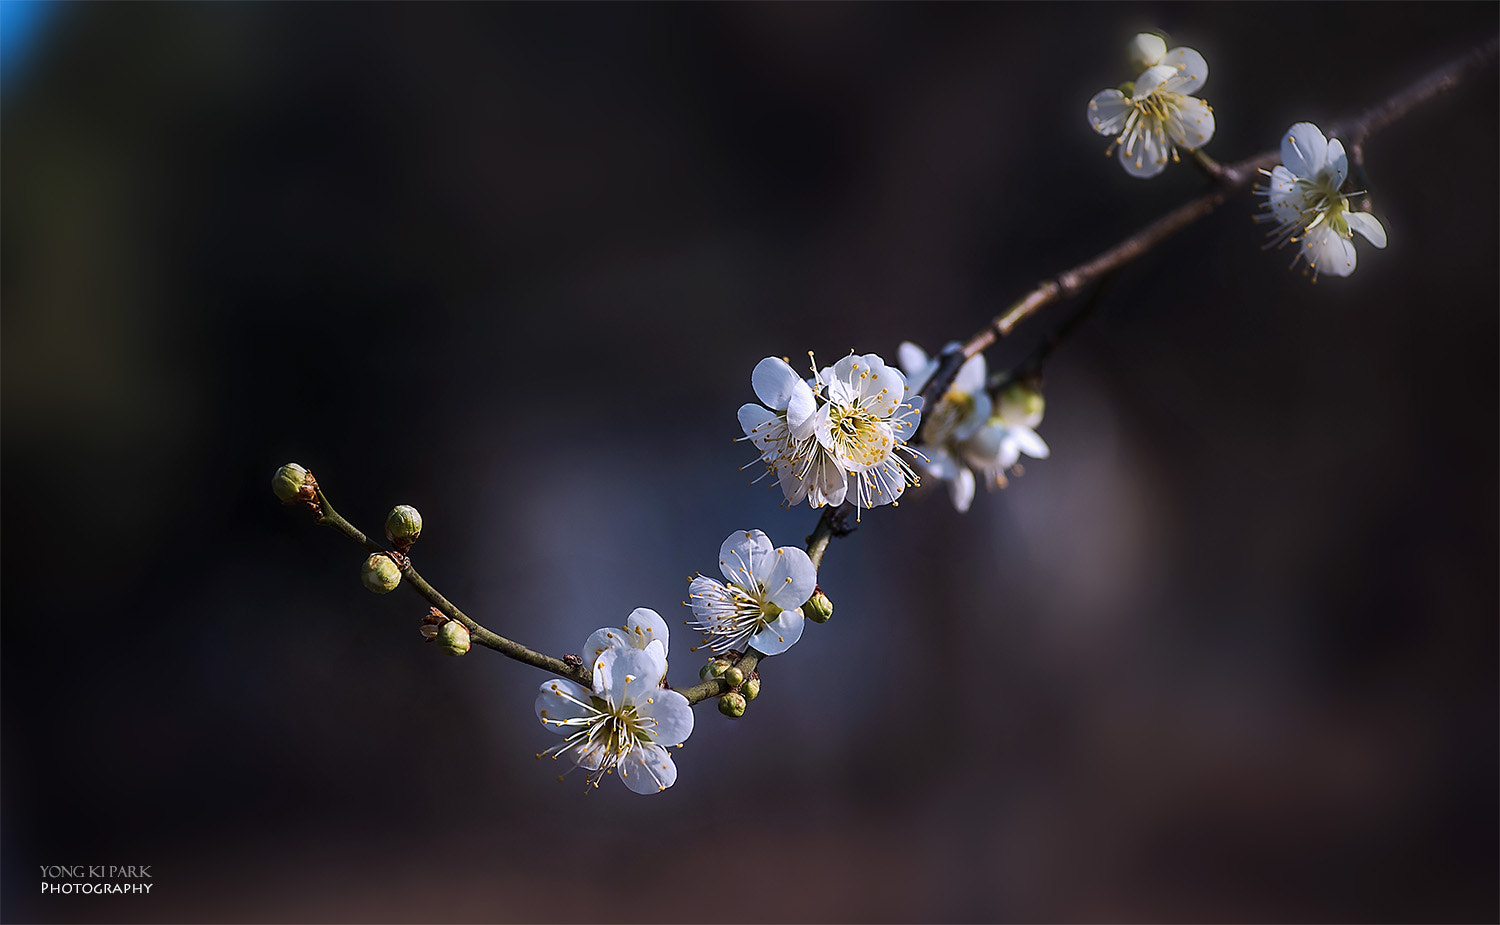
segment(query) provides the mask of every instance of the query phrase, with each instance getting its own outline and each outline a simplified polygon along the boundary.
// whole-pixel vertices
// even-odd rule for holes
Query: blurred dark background
[[[1149,183],[1127,178],[1083,119],[1089,96],[1124,79],[1123,45],[1143,27],[1204,52],[1219,131],[1207,150],[1226,162],[1272,147],[1287,125],[1349,116],[1497,32],[1496,5],[633,5],[67,4],[50,9],[3,84],[3,901],[6,921],[626,921],[707,920],[1494,921],[1497,914],[1497,80],[1494,66],[1368,143],[1368,179],[1390,248],[1360,247],[1356,275],[1312,284],[1261,244],[1248,192],[1119,274],[1093,318],[1047,366],[1049,459],[958,517],[939,488],[875,512],[831,549],[820,577],[838,611],[765,671],[764,694],[737,724],[702,706],[671,791],[642,799],[610,780],[596,793],[531,756],[556,741],[531,714],[540,673],[485,651],[445,659],[416,633],[425,605],[408,591],[374,598],[356,580],[363,552],[270,496],[271,471],[290,459],[312,468],[344,515],[374,532],[393,503],[416,504],[427,522],[415,559],[428,578],[485,624],[556,655],[646,605],[679,622],[686,574],[711,570],[724,535],[750,526],[797,544],[817,518],[746,482],[735,414],[759,358],[937,346],[970,333],[1039,279],[1082,261],[1205,186],[1186,164]],[[39,865],[152,865],[150,897],[40,896]],[[1057,306],[990,354],[995,367],[1014,362],[1068,310]],[[687,630],[674,637],[672,681],[696,681]]]

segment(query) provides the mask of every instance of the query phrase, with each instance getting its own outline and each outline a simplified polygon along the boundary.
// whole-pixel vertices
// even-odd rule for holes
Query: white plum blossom
[[[896,501],[915,474],[897,451],[912,452],[903,445],[920,420],[920,401],[906,401],[904,379],[898,370],[888,368],[877,354],[851,355],[816,373],[812,382],[801,380],[784,359],[765,358],[753,370],[752,384],[763,405],[745,404],[737,414],[746,438],[760,450],[760,461],[776,476],[789,505],[807,500],[813,508],[850,502],[862,509]]]
[[[649,608],[636,608],[629,616],[623,629],[607,627],[595,631],[585,643],[584,656],[585,660],[596,660],[606,648],[617,647],[643,649],[652,648],[659,649],[662,657],[664,678],[669,641],[669,629],[664,619],[655,611]]]
[[[1350,210],[1348,196],[1340,191],[1348,174],[1348,157],[1340,140],[1328,140],[1312,122],[1293,124],[1281,141],[1282,164],[1267,173],[1269,183],[1256,191],[1266,197],[1267,214],[1255,216],[1256,220],[1275,222],[1267,247],[1281,247],[1290,242],[1301,245],[1292,265],[1304,259],[1316,278],[1321,273],[1347,277],[1355,270],[1357,257],[1351,236],[1357,231],[1379,249],[1387,246],[1386,230],[1372,214]]]
[[[635,793],[656,793],[674,784],[678,772],[666,748],[683,743],[693,731],[693,709],[682,694],[658,686],[666,670],[666,649],[655,640],[642,649],[624,642],[601,649],[592,662],[593,689],[559,677],[542,683],[534,705],[537,716],[545,727],[565,737],[563,742],[536,756],[564,757],[589,772],[589,780],[595,787],[605,774],[617,769],[621,780]]]
[[[1119,161],[1128,174],[1146,179],[1163,171],[1169,159],[1178,160],[1178,149],[1193,150],[1206,144],[1214,135],[1215,123],[1211,106],[1191,95],[1205,84],[1208,73],[1207,61],[1196,51],[1185,46],[1166,51],[1164,42],[1157,36],[1142,34],[1130,45],[1133,62],[1147,66],[1132,83],[1097,93],[1087,105],[1087,119],[1097,133],[1115,136],[1108,153],[1118,150]]]
[[[1043,460],[1050,455],[1050,449],[1034,429],[1042,420],[1044,405],[1041,394],[1023,383],[1014,383],[1001,392],[994,416],[963,445],[963,459],[983,475],[987,488],[1006,487],[1007,481],[1006,472],[1016,466],[1022,454]]]
[[[908,397],[904,375],[874,354],[851,354],[817,373],[817,391],[823,402],[814,415],[814,432],[821,448],[845,473],[849,484],[846,499],[862,510],[898,501],[907,484],[917,482],[916,474],[899,452],[917,456],[904,442],[915,432],[920,420],[921,398]]]
[[[705,643],[715,653],[752,646],[765,656],[780,654],[797,642],[805,626],[802,606],[816,590],[816,570],[806,552],[794,546],[774,548],[765,533],[757,529],[732,533],[721,546],[718,563],[728,584],[701,575],[691,578],[688,603],[696,619],[690,624],[704,633]]]
[[[799,504],[805,499],[815,508],[828,504],[839,505],[845,500],[847,485],[844,469],[826,452],[816,438],[814,417],[817,401],[812,387],[794,372],[785,359],[769,357],[759,362],[752,373],[752,384],[757,396],[768,408],[748,402],[739,409],[738,416],[745,435],[761,452],[761,458],[769,472],[775,473],[789,505]]]
[[[962,365],[949,388],[930,410],[919,449],[923,458],[918,464],[923,471],[947,483],[952,503],[959,512],[968,511],[975,492],[975,476],[968,460],[971,441],[991,417],[992,401],[985,389],[987,370],[983,354],[978,354]],[[929,357],[921,348],[909,341],[899,346],[898,357],[907,377],[907,393],[913,394],[921,390],[937,369],[938,359]]]

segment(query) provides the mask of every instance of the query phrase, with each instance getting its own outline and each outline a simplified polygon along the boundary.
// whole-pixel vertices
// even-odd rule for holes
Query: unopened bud
[[[1007,426],[1034,428],[1042,422],[1046,401],[1040,391],[1034,386],[1024,382],[1015,382],[1006,387],[998,397],[997,415]]]
[[[747,701],[752,701],[758,697],[761,686],[761,680],[757,672],[747,679],[740,688],[741,693]]]
[[[746,698],[739,693],[730,692],[721,696],[718,701],[718,708],[722,714],[731,718],[738,718],[744,715],[747,704]]]
[[[700,680],[707,681],[723,676],[728,669],[732,667],[732,663],[728,659],[717,658],[705,665],[700,671]]]
[[[821,588],[817,588],[811,598],[801,607],[805,618],[817,623],[825,623],[830,619],[833,613],[833,605],[830,599],[822,592]]]
[[[407,505],[399,505],[390,511],[385,523],[386,537],[401,550],[407,549],[419,538],[422,527],[422,519],[420,514],[414,507]]]
[[[456,621],[450,620],[439,628],[437,636],[437,642],[444,652],[450,655],[459,656],[466,654],[470,648],[470,634],[464,625]]]
[[[284,503],[290,504],[302,500],[311,500],[314,496],[314,488],[315,484],[309,471],[297,463],[289,463],[278,468],[273,476],[271,486],[276,497]]]
[[[365,561],[360,575],[365,586],[374,593],[383,594],[395,589],[399,585],[401,578],[400,569],[392,559],[385,554],[371,554]]]
[[[1166,44],[1162,37],[1151,33],[1142,33],[1135,36],[1127,47],[1128,62],[1134,73],[1138,74],[1158,64],[1167,51]]]
[[[745,675],[742,669],[735,667],[731,667],[724,672],[721,677],[726,682],[733,688],[739,687],[745,680]]]

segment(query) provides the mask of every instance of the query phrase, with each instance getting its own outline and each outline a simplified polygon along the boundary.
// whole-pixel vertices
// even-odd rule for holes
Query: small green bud
[[[444,652],[450,655],[459,656],[466,654],[470,648],[470,634],[464,625],[456,621],[450,620],[439,628],[437,636],[437,642]]]
[[[419,538],[422,528],[422,519],[420,514],[414,507],[407,505],[398,505],[390,511],[385,523],[386,537],[399,548],[403,550],[410,547]]]
[[[733,665],[728,659],[716,658],[705,665],[700,671],[700,679],[706,681],[721,677]]]
[[[731,718],[738,718],[744,715],[747,704],[746,698],[739,693],[730,692],[721,696],[718,701],[718,708],[722,714]]]
[[[756,672],[739,688],[741,693],[747,701],[752,701],[758,697],[761,686],[761,680]]]
[[[1134,73],[1138,74],[1158,64],[1167,51],[1166,44],[1161,36],[1149,33],[1139,33],[1127,46],[1128,63]]]
[[[745,674],[738,666],[730,668],[723,673],[721,677],[726,682],[733,688],[739,687],[745,680]]]
[[[284,503],[289,504],[302,500],[310,500],[314,497],[313,488],[316,484],[308,470],[296,463],[289,463],[278,468],[273,477],[271,485],[275,496]]]
[[[400,569],[388,555],[372,553],[365,561],[360,575],[365,586],[374,593],[383,594],[395,589],[399,585],[401,578]]]
[[[998,397],[997,416],[1008,426],[1033,428],[1042,422],[1045,407],[1045,399],[1037,388],[1024,382],[1015,382],[1006,387]]]
[[[833,604],[820,588],[816,588],[812,597],[803,605],[802,610],[805,618],[817,623],[825,623],[830,619],[833,613]]]

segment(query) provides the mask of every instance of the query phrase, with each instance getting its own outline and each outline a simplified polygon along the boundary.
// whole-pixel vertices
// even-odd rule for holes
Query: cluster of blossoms
[[[1100,134],[1115,136],[1108,153],[1118,150],[1119,161],[1129,175],[1145,178],[1162,173],[1169,159],[1178,160],[1178,149],[1194,150],[1208,143],[1215,131],[1214,115],[1208,104],[1192,96],[1205,82],[1209,71],[1204,57],[1187,46],[1168,50],[1161,37],[1143,32],[1131,44],[1131,61],[1138,74],[1134,81],[1098,93],[1089,101],[1087,115],[1091,126]]]
[[[1169,158],[1178,159],[1178,148],[1194,150],[1209,142],[1216,127],[1211,107],[1190,95],[1204,85],[1208,71],[1205,59],[1193,49],[1184,47],[1168,50],[1162,37],[1142,32],[1130,44],[1131,63],[1141,73],[1133,82],[1096,94],[1088,103],[1087,118],[1098,133],[1115,136],[1110,151],[1118,150],[1120,162],[1129,174],[1144,178],[1160,174]],[[1293,265],[1305,260],[1315,280],[1320,273],[1346,277],[1354,271],[1357,257],[1352,238],[1356,231],[1380,249],[1386,246],[1385,228],[1370,213],[1350,210],[1349,197],[1362,194],[1340,191],[1348,175],[1348,158],[1341,142],[1327,139],[1315,124],[1304,122],[1292,126],[1281,140],[1282,165],[1266,173],[1270,182],[1257,192],[1266,197],[1266,213],[1255,220],[1275,222],[1268,247],[1300,244]]]
[[[775,475],[788,503],[795,506],[805,500],[814,508],[850,502],[861,510],[895,502],[917,475],[900,453],[915,454],[904,442],[917,428],[920,418],[921,399],[909,397],[905,377],[875,354],[850,355],[816,372],[812,380],[802,380],[784,359],[769,357],[756,364],[751,383],[762,404],[744,404],[737,413],[746,438],[755,445],[768,472]]]
[[[718,563],[727,583],[699,575],[690,580],[688,605],[696,618],[690,625],[704,633],[704,643],[716,654],[732,649],[741,650],[748,646],[767,656],[783,653],[800,639],[804,626],[803,606],[816,591],[816,570],[805,550],[790,546],[773,548],[770,539],[760,529],[734,532],[721,545]]]
[[[1304,122],[1293,125],[1282,138],[1281,153],[1283,164],[1266,173],[1269,183],[1256,191],[1266,197],[1267,214],[1256,216],[1256,220],[1276,222],[1267,247],[1298,243],[1300,248],[1292,266],[1304,259],[1316,279],[1319,272],[1344,277],[1354,272],[1357,257],[1351,236],[1357,231],[1379,249],[1387,246],[1386,230],[1372,214],[1350,210],[1349,197],[1361,194],[1340,192],[1348,173],[1348,158],[1342,143],[1336,139],[1329,141],[1315,124]]]
[[[1034,429],[1042,420],[1044,406],[1041,394],[1023,383],[1012,383],[993,401],[986,390],[987,369],[982,353],[963,363],[947,392],[933,405],[919,450],[924,471],[948,484],[951,499],[958,512],[968,511],[974,497],[977,471],[987,487],[1005,487],[1006,472],[1016,465],[1022,453],[1035,458],[1047,458],[1050,450]],[[898,353],[911,392],[922,390],[940,363],[909,341],[902,343]]]
[[[618,768],[620,778],[634,793],[659,793],[676,781],[676,767],[666,748],[684,743],[693,730],[693,711],[684,695],[662,687],[667,669],[668,627],[656,611],[640,607],[631,613],[623,629],[601,628],[590,636],[583,651],[591,656],[592,689],[562,678],[542,682],[534,707],[543,726],[565,737],[563,742],[536,756],[564,757],[590,772],[589,779],[596,787],[604,775]]]

